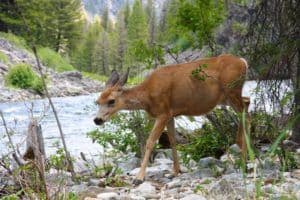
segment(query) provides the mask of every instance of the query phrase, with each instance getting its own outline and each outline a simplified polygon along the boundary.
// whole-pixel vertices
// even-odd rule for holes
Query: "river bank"
[[[38,72],[37,68],[36,61],[32,53],[25,49],[20,48],[15,45],[4,38],[0,38],[0,53],[4,55],[6,59],[4,60],[0,59],[0,103],[7,102],[11,102],[28,100],[45,98],[44,96],[38,94],[34,91],[30,89],[20,89],[9,87],[5,84],[5,77],[10,67],[16,64],[24,63],[28,64],[32,67],[35,72]],[[51,96],[54,97],[75,96],[80,95],[85,95],[98,92],[103,89],[103,83],[86,78],[78,71],[70,71],[59,73],[52,69],[46,66],[42,65],[42,69],[47,78],[48,89]]]

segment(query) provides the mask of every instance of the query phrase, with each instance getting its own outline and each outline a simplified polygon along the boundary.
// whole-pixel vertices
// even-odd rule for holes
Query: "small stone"
[[[154,186],[152,186],[150,182],[144,182],[135,189],[131,190],[135,193],[140,194],[150,193],[148,194],[155,194],[156,192],[156,190]]]
[[[181,186],[182,184],[182,180],[178,179],[176,179],[166,184],[167,188],[170,189],[176,188]]]
[[[117,193],[113,192],[109,192],[105,193],[101,193],[97,195],[97,199],[100,200],[117,200],[119,199],[119,195]]]
[[[241,149],[240,148],[237,144],[234,144],[229,147],[229,152],[233,154],[240,154],[241,153]]]
[[[300,179],[300,169],[296,169],[292,171],[291,176],[294,178]]]
[[[206,200],[206,198],[201,195],[195,194],[190,194],[188,195],[183,198],[180,199],[182,200]]]
[[[203,158],[199,160],[198,165],[201,168],[209,168],[215,165],[218,165],[220,168],[222,165],[221,161],[215,158],[211,157],[205,157],[207,158]]]
[[[98,186],[100,182],[100,179],[91,178],[90,180],[89,178],[88,185],[89,186]]]

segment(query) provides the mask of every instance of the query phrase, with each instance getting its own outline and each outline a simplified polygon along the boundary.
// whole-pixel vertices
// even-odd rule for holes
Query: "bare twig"
[[[15,148],[10,134],[8,130],[8,129],[4,116],[2,111],[0,111],[1,118],[6,132],[7,136],[9,140],[10,145],[14,153],[17,154],[18,152],[18,155],[21,155],[19,151],[17,151],[19,150]]]
[[[59,131],[63,145],[64,150],[66,158],[68,162],[68,167],[71,173],[73,181],[74,180],[76,180],[76,175],[74,169],[73,163],[66,144],[65,139],[60,121],[58,117],[58,115],[48,90],[46,82],[44,76],[45,78],[37,52],[36,46],[33,41],[35,40],[31,40],[31,47],[34,54],[36,60],[39,73],[41,77],[42,82],[45,94],[49,102],[51,108],[55,117],[55,118]],[[16,7],[17,13],[19,13],[22,19],[24,25],[29,36],[31,32],[23,14],[19,8],[17,4],[16,3]]]

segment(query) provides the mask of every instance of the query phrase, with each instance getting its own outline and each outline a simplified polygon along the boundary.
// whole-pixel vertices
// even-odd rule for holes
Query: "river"
[[[64,97],[53,98],[53,101],[58,113],[59,118],[61,122],[67,145],[70,151],[73,156],[79,156],[80,152],[83,152],[89,155],[95,155],[102,152],[102,148],[97,144],[92,142],[91,138],[88,138],[86,133],[96,128],[93,122],[93,119],[98,109],[94,102],[99,94],[92,94],[86,96]],[[20,149],[24,151],[27,128],[30,117],[29,117],[31,105],[34,105],[32,109],[33,116],[39,119],[41,124],[44,138],[47,155],[54,154],[57,148],[54,144],[60,141],[59,133],[54,116],[48,105],[48,101],[44,99],[45,100],[37,100],[22,102],[9,102],[0,104],[0,109],[4,114],[9,129],[15,131],[12,137],[15,144],[21,144]],[[195,118],[196,120],[192,122],[186,117],[181,117],[176,120],[176,125],[190,129],[200,128],[204,119],[199,117]],[[3,124],[0,121],[0,138],[1,136],[0,147],[1,151],[0,155],[8,152],[7,141],[8,141]],[[254,97],[251,94],[257,85],[252,82],[247,82],[244,87],[243,96],[249,96],[250,94],[252,101]],[[48,106],[48,110],[44,108]]]

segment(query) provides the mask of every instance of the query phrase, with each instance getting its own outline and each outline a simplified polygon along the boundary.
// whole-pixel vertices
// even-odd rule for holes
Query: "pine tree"
[[[129,18],[128,25],[128,50],[127,57],[129,62],[131,63],[138,62],[142,62],[146,60],[149,53],[148,45],[148,36],[149,38],[146,16],[141,3],[140,0],[135,0],[132,10],[132,12]]]
[[[127,34],[125,17],[125,13],[121,12],[120,12],[117,19],[116,30],[117,34],[115,42],[116,42],[116,47],[115,45],[116,50],[115,55],[116,55],[116,59],[115,59],[117,63],[116,66],[118,66],[118,69],[121,70],[124,68],[125,62],[125,56],[127,49]]]

